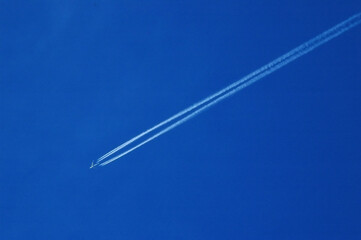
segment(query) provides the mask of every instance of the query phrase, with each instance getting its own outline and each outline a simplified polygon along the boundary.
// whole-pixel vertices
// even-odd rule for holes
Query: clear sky
[[[123,142],[199,100],[224,87],[361,10],[360,0],[232,1],[228,0],[216,1],[134,1],[92,1],[0,0],[0,239],[361,239],[361,126],[361,25],[215,106],[183,125],[147,144],[128,155],[104,167],[89,169],[91,162]]]

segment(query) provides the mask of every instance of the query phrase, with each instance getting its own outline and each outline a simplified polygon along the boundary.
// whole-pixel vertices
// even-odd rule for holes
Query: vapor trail
[[[358,13],[308,41],[304,43],[285,54],[235,82],[215,93],[196,103],[149,129],[132,138],[104,155],[91,164],[91,168],[98,165],[103,166],[133,151],[148,142],[160,136],[181,124],[187,121],[201,112],[244,88],[261,79],[282,67],[322,45],[334,38],[351,29],[361,23],[361,13]],[[124,151],[115,157],[109,158],[108,157],[130,145],[129,149]],[[154,134],[132,147],[130,146],[151,133]]]

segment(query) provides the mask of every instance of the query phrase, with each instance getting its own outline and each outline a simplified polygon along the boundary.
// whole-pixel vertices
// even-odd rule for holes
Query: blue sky
[[[360,90],[361,28],[357,27],[205,112],[190,121],[106,167],[89,170],[90,162],[132,137],[184,108],[229,84],[361,10],[359,1],[177,1],[16,1],[0,1],[0,151],[0,239],[295,239],[359,239],[361,235],[361,189],[360,185],[361,157],[361,99]]]

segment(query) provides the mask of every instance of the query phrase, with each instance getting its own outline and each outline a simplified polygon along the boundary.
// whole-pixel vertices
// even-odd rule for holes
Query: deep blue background
[[[361,239],[361,233],[361,93],[361,27],[357,27],[212,108],[183,125],[104,168],[89,169],[90,162],[118,145],[191,104],[220,89],[359,11],[361,6],[360,1],[331,0],[229,1],[133,1],[56,1],[36,0],[32,1],[0,0],[0,239]]]

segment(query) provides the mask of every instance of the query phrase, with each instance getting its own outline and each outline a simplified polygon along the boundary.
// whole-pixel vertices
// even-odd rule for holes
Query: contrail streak
[[[190,119],[206,109],[216,104],[220,101],[230,96],[270,74],[311,51],[349,30],[361,23],[361,13],[358,13],[308,41],[304,43],[278,58],[274,60],[239,80],[211,95],[174,115],[160,123],[134,137],[107,153],[92,163],[91,168],[99,165],[102,166],[106,165],[131,152],[150,141],[169,131]],[[114,157],[109,157],[121,150],[124,151]],[[140,140],[145,137],[146,139],[137,144]],[[130,147],[135,144],[135,147]],[[130,148],[127,150],[124,148]]]

